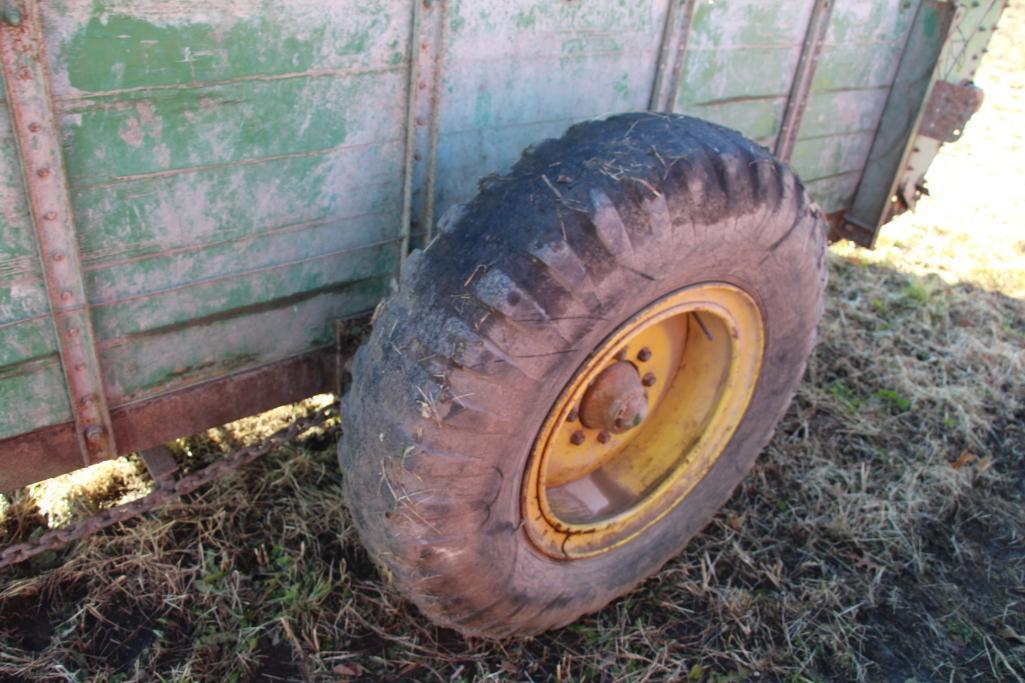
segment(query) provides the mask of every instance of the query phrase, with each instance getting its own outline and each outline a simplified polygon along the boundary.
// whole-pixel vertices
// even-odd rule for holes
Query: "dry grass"
[[[570,627],[535,639],[497,643],[473,641],[427,625],[414,609],[391,593],[364,553],[349,523],[334,455],[337,416],[239,474],[151,516],[0,575],[0,679],[79,680],[315,679],[358,676],[455,680],[627,679],[742,680],[1025,680],[1025,198],[1020,187],[1025,174],[1025,7],[1010,7],[979,79],[990,98],[961,143],[946,150],[931,175],[933,198],[889,228],[876,253],[838,246],[831,256],[830,298],[820,341],[802,389],[756,469],[705,533],[643,588]],[[129,459],[79,477],[69,501],[52,482],[18,493],[0,509],[0,542],[28,534],[48,518],[57,521],[143,490],[138,463]],[[314,400],[178,442],[184,467],[193,468],[321,404]]]

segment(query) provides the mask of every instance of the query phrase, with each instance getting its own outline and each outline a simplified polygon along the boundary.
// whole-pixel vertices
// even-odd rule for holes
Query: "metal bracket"
[[[936,81],[925,110],[918,134],[943,142],[955,142],[959,140],[968,121],[981,108],[984,98],[984,91],[970,82],[955,84],[944,81]]]
[[[87,465],[117,454],[94,338],[82,274],[78,244],[52,97],[43,37],[36,0],[25,0],[22,6],[8,0],[1,10],[3,22],[0,26],[0,55],[13,129],[19,152],[23,177],[67,387],[83,462]]]
[[[671,0],[666,15],[656,72],[649,103],[649,111],[669,113],[674,111],[682,74],[685,67],[688,42],[697,0]]]
[[[812,85],[818,66],[830,21],[834,0],[817,0],[813,6],[800,56],[775,147],[775,155],[781,160],[789,162],[796,144],[803,116],[808,104]]]
[[[409,66],[403,197],[401,258],[403,263],[410,248],[424,247],[430,240],[433,229],[435,190],[439,128],[438,116],[440,103],[448,0],[419,0],[413,3],[413,24]]]

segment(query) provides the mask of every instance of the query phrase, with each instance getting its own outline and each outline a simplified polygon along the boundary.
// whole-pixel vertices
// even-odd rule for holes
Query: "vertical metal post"
[[[83,461],[87,464],[117,455],[107,402],[94,341],[94,335],[83,281],[78,244],[54,108],[37,0],[6,0],[0,20],[0,53],[8,102],[40,259],[59,347],[59,351]]]
[[[826,33],[828,29],[834,0],[815,0],[802,48],[780,130],[775,147],[775,153],[778,158],[789,162],[796,144],[802,119],[807,106],[811,88],[818,65]]]
[[[425,245],[430,240],[433,224],[435,179],[437,171],[437,150],[439,131],[438,116],[442,78],[447,0],[413,0],[413,18],[411,31],[406,130],[405,175],[403,193],[402,259],[411,248]]]
[[[655,112],[671,113],[674,109],[680,86],[680,79],[685,65],[687,45],[696,4],[696,0],[670,0],[666,18],[649,106],[649,110]]]

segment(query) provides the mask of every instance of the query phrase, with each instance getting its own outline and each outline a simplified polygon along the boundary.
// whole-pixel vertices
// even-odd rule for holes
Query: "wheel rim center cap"
[[[605,369],[594,381],[585,394],[581,402],[580,414],[581,422],[587,427],[593,429],[603,429],[613,433],[623,433],[641,424],[646,416],[648,408],[648,403],[645,389],[637,370],[631,362],[619,361]]]

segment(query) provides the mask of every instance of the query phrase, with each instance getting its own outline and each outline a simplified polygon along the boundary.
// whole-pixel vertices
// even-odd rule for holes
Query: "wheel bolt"
[[[648,347],[644,347],[638,352],[637,357],[640,362],[646,362],[651,359],[652,353]]]
[[[648,372],[642,379],[642,384],[646,387],[650,387],[655,385],[656,381],[656,377],[654,373]]]
[[[619,361],[624,361],[627,357],[628,349],[629,348],[625,347],[618,352],[615,357]]]
[[[567,422],[575,422],[578,418],[578,410],[574,407],[567,416]]]
[[[605,444],[610,440],[611,436],[608,432],[603,430],[598,434],[597,439],[600,443]]]
[[[585,433],[581,430],[577,430],[571,435],[570,440],[572,444],[578,446],[583,444],[586,438]]]

